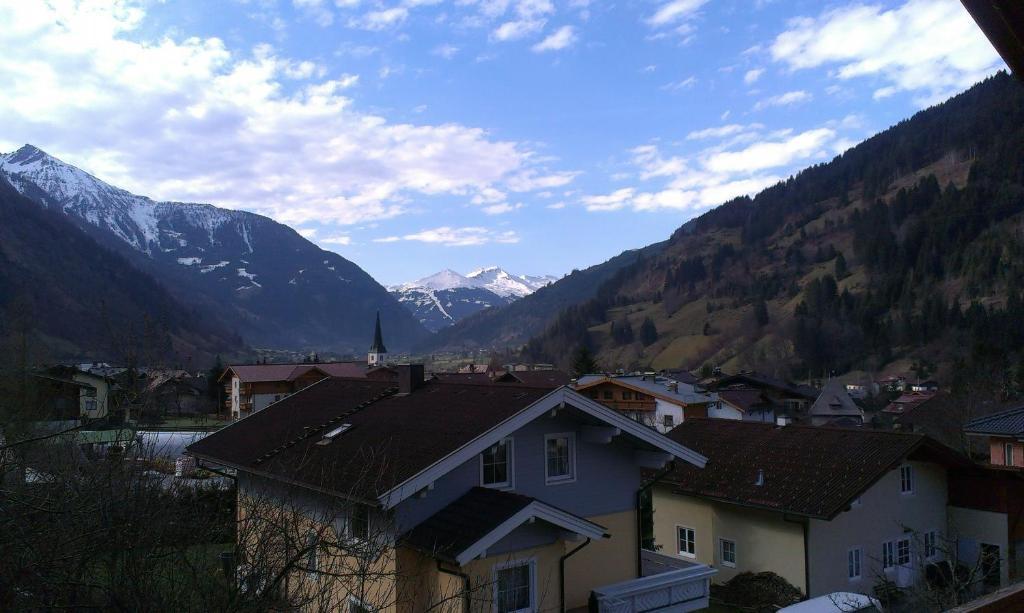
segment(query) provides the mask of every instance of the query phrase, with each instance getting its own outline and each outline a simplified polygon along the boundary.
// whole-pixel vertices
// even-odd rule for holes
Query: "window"
[[[575,480],[575,435],[571,433],[545,435],[545,476],[547,484],[571,482]]]
[[[319,536],[314,530],[307,535],[306,549],[306,570],[315,577],[319,569],[319,558],[318,554],[319,544]]]
[[[908,494],[913,493],[914,487],[914,483],[913,466],[904,464],[900,467],[901,493]]]
[[[85,411],[97,411],[97,400],[94,398],[88,398],[83,401],[83,407]]]
[[[349,596],[347,613],[375,613],[374,609],[358,598],[354,596]]]
[[[937,544],[937,531],[931,531],[924,534],[924,556],[929,559],[935,557],[938,551]]]
[[[491,487],[510,487],[512,482],[512,439],[508,438],[500,441],[484,451],[481,455],[481,485]]]
[[[861,578],[861,569],[862,553],[860,548],[854,548],[849,550],[848,551],[848,578],[851,580],[856,580]]]
[[[720,539],[720,560],[723,565],[729,567],[736,567],[736,544],[733,540],[724,539]]]
[[[888,541],[883,544],[882,564],[885,569],[892,568],[898,565],[903,566],[910,564],[910,543],[909,539],[902,539],[897,541]]]
[[[670,414],[664,414],[663,417],[663,425],[668,428],[674,427],[674,416]]]
[[[613,392],[610,390],[604,390],[603,393],[603,399],[608,400],[612,400],[613,398]]]
[[[691,528],[677,526],[678,553],[682,556],[689,557],[695,557],[695,531]]]
[[[512,613],[533,611],[535,607],[535,596],[533,586],[533,561],[528,562],[517,562],[497,567],[495,571],[495,596],[496,612],[501,613]]]
[[[348,537],[368,542],[370,534],[369,509],[364,505],[358,504],[354,506],[350,512],[348,527]]]
[[[1014,447],[1012,443],[1004,443],[1004,464],[1007,466],[1014,466]]]
[[[633,396],[631,391],[623,391],[622,394],[622,399],[625,400],[632,400]]]

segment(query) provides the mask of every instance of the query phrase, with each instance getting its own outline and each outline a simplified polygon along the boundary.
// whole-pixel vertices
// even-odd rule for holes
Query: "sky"
[[[752,194],[814,163],[825,162],[865,138],[1005,67],[958,0],[918,0],[864,3],[787,0],[204,0],[0,1],[0,152],[30,143],[119,187],[160,200],[203,202],[260,213],[292,226],[310,240],[355,262],[384,284],[402,283],[447,268],[465,273],[480,266],[500,265],[515,273],[561,275],[665,238],[687,220],[737,195]]]

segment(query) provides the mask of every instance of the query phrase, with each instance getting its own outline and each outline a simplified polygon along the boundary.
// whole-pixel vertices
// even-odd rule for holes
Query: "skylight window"
[[[334,439],[352,427],[352,425],[346,423],[335,428],[324,434],[323,439],[316,444],[325,445],[329,443]]]

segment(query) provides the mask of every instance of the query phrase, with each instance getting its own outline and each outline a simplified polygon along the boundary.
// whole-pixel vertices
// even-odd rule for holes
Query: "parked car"
[[[880,601],[875,598],[862,594],[847,592],[834,592],[782,608],[778,613],[853,613],[857,612],[874,613],[882,613],[883,611]]]

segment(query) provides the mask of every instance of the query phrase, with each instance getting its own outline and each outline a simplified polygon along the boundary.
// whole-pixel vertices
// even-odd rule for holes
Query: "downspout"
[[[645,491],[649,490],[666,475],[674,469],[675,464],[674,460],[668,463],[666,467],[660,470],[651,480],[646,483],[637,491],[635,500],[636,512],[637,541],[636,556],[636,575],[638,578],[643,576],[642,561],[643,539],[643,530],[642,497]],[[652,514],[653,512],[653,497],[652,499]]]
[[[463,607],[464,613],[470,613],[471,605],[471,584],[469,575],[459,571],[447,569],[442,566],[441,560],[437,560],[437,568],[439,572],[455,576],[461,578],[463,583]]]
[[[592,539],[588,536],[584,542],[569,552],[559,558],[560,584],[559,583],[560,605],[561,613],[566,613],[565,598],[565,561],[591,543]]]
[[[783,512],[783,521],[791,523],[797,523],[801,525],[803,537],[804,561],[805,588],[806,596],[810,599],[810,575],[809,552],[809,523],[806,518],[800,519],[792,519],[788,517]]]

